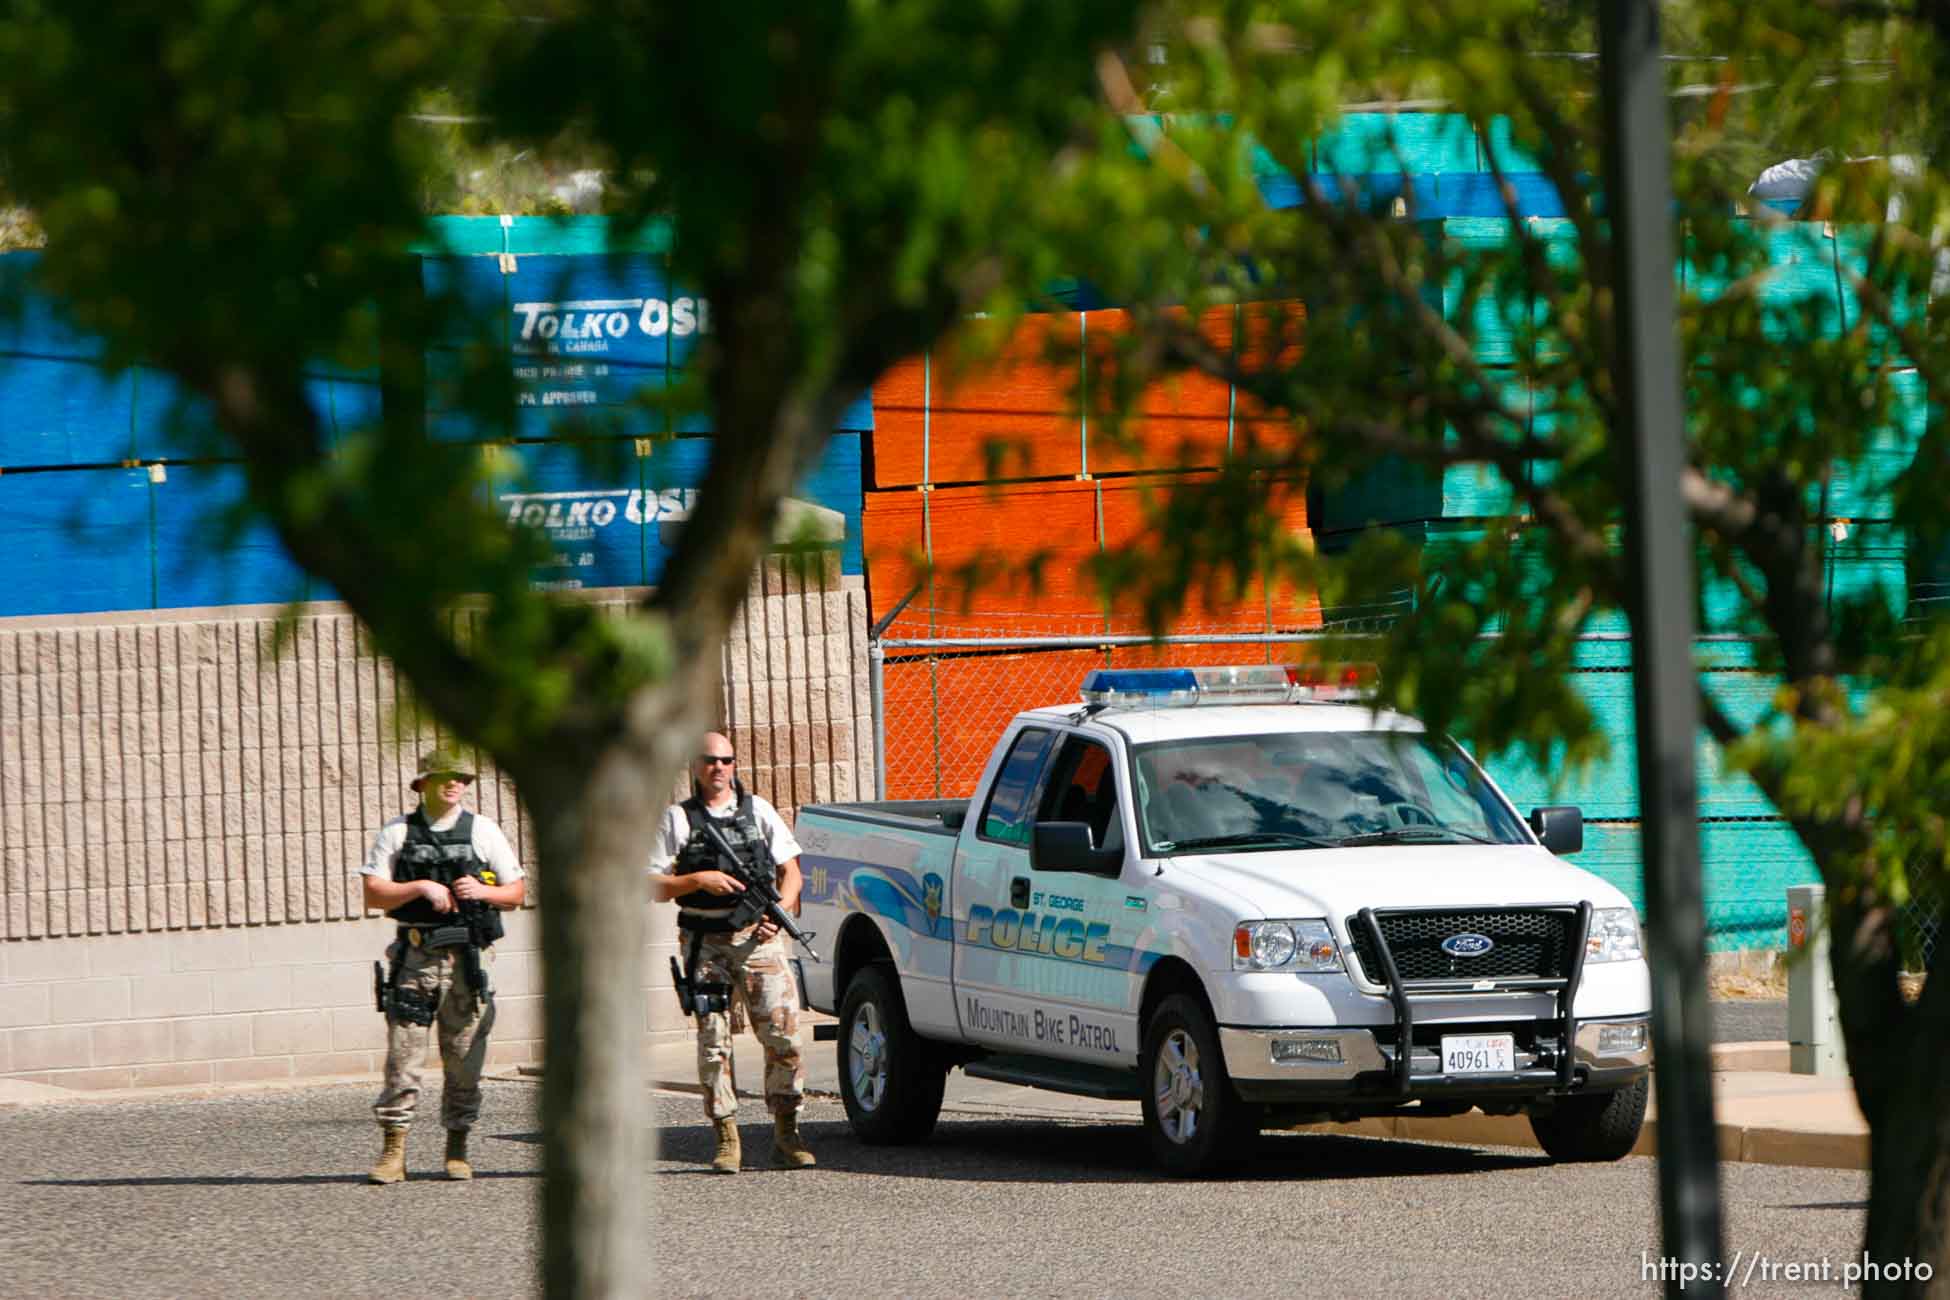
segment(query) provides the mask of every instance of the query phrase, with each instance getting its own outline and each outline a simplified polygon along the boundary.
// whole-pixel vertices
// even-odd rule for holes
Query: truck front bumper
[[[1390,1104],[1421,1098],[1560,1094],[1567,1091],[1608,1090],[1630,1084],[1650,1068],[1649,1019],[1639,1016],[1577,1022],[1573,1036],[1571,1068],[1563,1071],[1558,1025],[1550,1022],[1422,1026],[1413,1031],[1404,1090],[1399,1041],[1392,1028],[1220,1027],[1220,1046],[1230,1078],[1244,1099],[1263,1102],[1367,1101]],[[1512,1072],[1448,1074],[1443,1071],[1439,1040],[1442,1033],[1512,1033],[1517,1039]]]

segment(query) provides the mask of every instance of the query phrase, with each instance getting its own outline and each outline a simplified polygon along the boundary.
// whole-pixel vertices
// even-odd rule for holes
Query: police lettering
[[[1086,923],[1074,917],[1057,918],[1009,909],[994,910],[980,904],[970,908],[965,930],[965,943],[1094,963],[1108,962],[1106,946],[1110,931],[1109,924],[1098,922]]]

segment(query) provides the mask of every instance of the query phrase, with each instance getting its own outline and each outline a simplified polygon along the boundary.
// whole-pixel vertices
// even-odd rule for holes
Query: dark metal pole
[[[1661,1273],[1669,1294],[1723,1296],[1722,1235],[1705,976],[1705,944],[1695,778],[1698,708],[1692,651],[1694,582],[1692,533],[1680,494],[1686,438],[1675,319],[1673,222],[1667,107],[1655,0],[1601,0],[1599,21],[1604,154],[1604,200],[1614,239],[1619,403],[1629,464],[1628,545],[1634,636],[1636,733],[1651,971],[1662,1245],[1665,1262],[1707,1266],[1682,1289],[1677,1267]]]

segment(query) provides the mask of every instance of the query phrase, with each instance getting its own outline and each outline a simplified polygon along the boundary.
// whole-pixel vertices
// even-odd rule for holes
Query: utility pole
[[[1635,722],[1651,969],[1662,1251],[1668,1261],[1706,1265],[1685,1287],[1669,1275],[1668,1295],[1721,1296],[1722,1231],[1705,978],[1705,940],[1695,772],[1698,720],[1697,679],[1692,659],[1695,545],[1681,494],[1686,438],[1675,315],[1675,261],[1668,116],[1659,41],[1657,0],[1602,0],[1599,7],[1601,96],[1604,137],[1604,210],[1613,239],[1620,405],[1629,478],[1627,537],[1634,652]]]

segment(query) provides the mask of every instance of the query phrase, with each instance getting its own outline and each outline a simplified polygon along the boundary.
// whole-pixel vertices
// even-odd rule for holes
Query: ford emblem
[[[1459,933],[1442,940],[1439,946],[1445,953],[1458,958],[1482,956],[1492,950],[1495,946],[1493,940],[1484,935],[1475,933]]]

